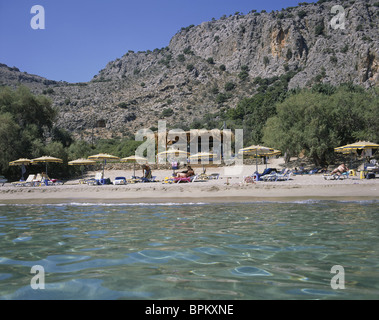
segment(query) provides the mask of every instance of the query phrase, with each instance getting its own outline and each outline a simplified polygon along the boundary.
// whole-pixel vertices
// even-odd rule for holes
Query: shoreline
[[[152,204],[173,203],[181,204],[192,203],[225,203],[258,202],[287,202],[315,200],[359,201],[364,200],[379,200],[379,179],[360,179],[356,176],[341,180],[325,180],[321,174],[305,175],[294,175],[287,181],[274,181],[266,182],[262,181],[252,184],[243,183],[243,177],[249,175],[256,170],[256,165],[246,165],[234,171],[229,168],[211,167],[207,168],[207,174],[220,173],[220,178],[216,180],[210,180],[203,182],[179,183],[169,184],[163,183],[164,179],[172,175],[172,170],[154,170],[153,174],[159,182],[129,184],[125,185],[108,185],[92,186],[84,184],[79,184],[79,179],[72,179],[62,185],[33,187],[18,187],[8,183],[0,187],[0,204],[45,204],[78,203]],[[106,176],[112,180],[119,176],[131,177],[135,173],[131,170],[106,170]],[[96,171],[91,171],[86,174],[85,178],[95,177]],[[260,165],[259,172],[264,171],[264,166]]]
[[[280,182],[259,182],[255,184],[244,184],[239,180],[238,182],[226,183],[224,179],[200,182],[173,184],[165,184],[161,182],[149,183],[140,183],[124,185],[117,185],[91,186],[80,184],[66,184],[59,186],[25,187],[6,186],[0,187],[0,204],[45,204],[78,203],[150,204],[155,203],[175,203],[179,204],[200,203],[230,203],[253,202],[287,202],[315,200],[356,201],[379,200],[379,179],[365,180],[356,180],[350,179],[339,181],[326,181],[319,176],[311,177],[295,177],[291,180]]]

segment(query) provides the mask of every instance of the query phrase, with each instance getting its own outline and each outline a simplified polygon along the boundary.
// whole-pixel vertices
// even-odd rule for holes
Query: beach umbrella
[[[119,161],[127,163],[133,163],[134,165],[134,172],[133,176],[135,177],[135,167],[136,163],[140,164],[149,162],[148,161],[146,158],[134,155],[133,156],[125,157],[127,158],[123,158]]]
[[[379,149],[379,144],[367,141],[359,141],[352,144],[350,144],[334,148],[334,151],[340,153],[345,154],[350,153],[350,157],[352,154],[352,153],[357,152],[357,150],[360,150]],[[351,156],[350,158],[350,167],[352,163],[352,161]]]
[[[190,154],[189,159],[191,163],[191,160],[196,160],[194,159],[200,160],[201,163],[203,161],[201,160],[213,161],[213,159],[217,157],[217,154],[213,153],[205,152],[201,152],[193,155],[191,155]],[[203,171],[205,174],[205,167],[203,162]]]
[[[266,158],[269,157],[277,155],[280,155],[281,153],[281,151],[273,149],[275,150],[271,151],[273,152],[263,153],[259,156],[264,156],[265,158],[266,165],[266,170],[267,168],[267,160]]]
[[[157,159],[161,156],[163,156],[167,158],[167,160],[174,160],[178,159],[186,161],[190,153],[182,150],[174,149],[171,149],[164,151],[157,154]],[[173,175],[175,175],[175,166],[173,169]]]
[[[256,157],[256,172],[258,172],[258,156],[264,156],[274,152],[274,149],[272,148],[267,147],[258,145],[253,145],[248,147],[240,149],[238,153],[242,154],[246,154],[255,155]]]
[[[48,163],[63,163],[63,160],[61,159],[49,156],[43,156],[43,157],[32,159],[32,164],[37,163],[45,163],[46,165],[46,176],[48,176],[47,169]]]
[[[21,158],[8,163],[11,166],[21,166],[21,170],[22,174],[21,181],[24,181],[24,173],[26,172],[25,165],[29,165],[32,161],[32,160],[25,158]]]
[[[188,157],[190,153],[187,152],[182,150],[173,149],[169,149],[169,150],[164,151],[157,154],[157,157],[163,156],[167,158],[167,159],[178,158],[180,159],[187,160]]]
[[[92,165],[96,164],[96,161],[88,159],[81,158],[79,159],[78,159],[68,162],[68,165],[75,166],[81,166],[81,170],[82,176],[83,178],[83,166],[88,165]]]
[[[165,151],[164,151],[157,154],[159,156],[167,156],[167,157],[171,156],[179,158],[187,158],[189,155],[189,153],[181,150],[174,149],[170,149]]]
[[[107,160],[119,160],[119,157],[112,155],[104,153],[100,153],[100,154],[93,155],[88,157],[89,160],[103,160],[103,179],[104,177],[105,165]]]
[[[335,148],[334,149],[335,152],[341,152],[343,153],[347,151],[367,150],[370,149],[379,149],[379,144],[374,143],[367,141],[357,141],[359,142],[355,142],[355,143],[342,146]]]

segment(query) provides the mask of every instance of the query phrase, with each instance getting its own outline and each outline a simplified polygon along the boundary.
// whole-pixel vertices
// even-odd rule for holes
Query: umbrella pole
[[[256,150],[256,171],[258,174],[258,167],[257,154],[257,148]]]

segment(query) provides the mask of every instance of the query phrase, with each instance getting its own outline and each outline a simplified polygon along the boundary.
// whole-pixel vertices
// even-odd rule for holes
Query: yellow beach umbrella
[[[104,178],[104,173],[106,161],[109,160],[119,160],[119,157],[112,155],[104,153],[100,153],[100,154],[93,155],[88,157],[89,160],[103,160],[103,176]]]
[[[256,172],[258,172],[258,164],[257,160],[258,156],[264,156],[274,152],[274,149],[272,148],[267,147],[259,145],[253,145],[248,147],[240,149],[238,153],[254,155],[256,156]]]
[[[32,161],[32,160],[25,158],[21,158],[8,163],[11,166],[21,166],[21,170],[22,174],[21,181],[24,181],[24,173],[26,172],[25,165],[29,165]]]
[[[194,154],[189,156],[190,163],[191,161],[192,160],[200,160],[202,163],[202,160],[213,161],[215,157],[216,159],[218,155],[214,153],[208,152],[199,152],[201,153]],[[203,162],[203,171],[205,174],[205,166]]]
[[[75,166],[79,166],[92,165],[96,164],[96,161],[88,159],[87,159],[82,158],[78,159],[68,162],[68,165]],[[83,167],[81,167],[82,177],[83,175]]]
[[[62,159],[49,156],[43,156],[38,158],[32,159],[32,164],[37,163],[45,163],[46,165],[46,176],[48,176],[47,169],[48,163],[63,163],[63,161]]]
[[[68,162],[68,165],[91,165],[96,164],[96,161],[88,159],[80,158],[82,159],[79,159]]]
[[[182,150],[173,149],[169,149],[169,150],[164,151],[157,154],[159,156],[164,156],[162,155],[168,156],[173,155],[171,156],[180,157],[185,157],[189,156],[190,153],[186,152]]]
[[[357,141],[359,142],[354,142],[356,143],[346,145],[335,148],[334,149],[335,152],[346,154],[350,154],[350,156],[351,156],[353,152],[357,152],[357,150],[379,149],[379,144],[367,141]],[[350,161],[350,165],[351,167],[352,160],[351,158]]]
[[[32,161],[32,160],[25,158],[20,158],[20,159],[9,162],[10,167],[11,166],[22,165],[27,165],[31,163]]]
[[[175,158],[180,159],[187,159],[190,154],[191,153],[186,152],[186,151],[174,149],[171,149],[164,151],[157,154],[157,157],[163,156],[167,158],[167,159],[175,157]]]
[[[119,161],[127,163],[133,163],[134,165],[134,175],[132,176],[135,176],[135,165],[136,163],[140,164],[147,163],[148,161],[148,159],[139,156],[133,155],[134,156],[125,157],[127,158],[123,158]]]
[[[342,146],[335,148],[334,149],[335,152],[341,152],[343,153],[347,151],[365,150],[370,149],[379,149],[379,144],[374,143],[367,141],[357,141],[359,142],[355,142],[355,143]]]

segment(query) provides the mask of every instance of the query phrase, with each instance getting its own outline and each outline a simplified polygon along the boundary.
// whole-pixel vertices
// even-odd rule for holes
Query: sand
[[[161,182],[147,183],[139,183],[123,185],[107,185],[95,186],[79,184],[79,179],[67,181],[64,185],[32,187],[15,187],[10,182],[0,187],[0,204],[17,203],[63,203],[80,202],[103,203],[198,203],[227,202],[274,201],[317,200],[379,200],[379,179],[359,179],[359,177],[352,177],[342,180],[325,180],[321,174],[307,175],[294,175],[287,181],[258,182],[254,184],[245,184],[242,179],[256,170],[255,166],[246,165],[240,168],[236,167],[213,167],[207,168],[207,173],[220,173],[220,179],[200,182],[173,184],[166,184],[162,182],[164,178],[171,175],[172,170],[156,170],[152,173]],[[133,170],[115,170],[109,171],[105,170],[105,175],[113,181],[116,176],[124,176],[129,178],[133,175]],[[96,172],[87,172],[86,177],[94,176]],[[262,172],[265,167],[260,164],[259,171]],[[195,168],[196,173],[201,172],[201,168]],[[135,174],[140,175],[140,169]]]

